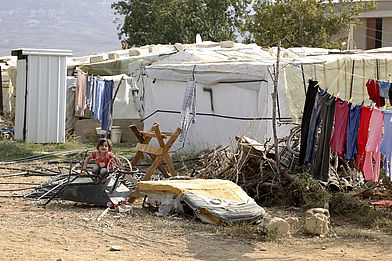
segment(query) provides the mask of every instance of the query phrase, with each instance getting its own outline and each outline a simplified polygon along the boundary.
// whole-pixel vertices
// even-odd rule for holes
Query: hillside
[[[0,42],[0,56],[9,55],[11,50],[22,47],[31,48],[69,49],[73,51],[74,55],[78,56],[120,49],[121,45],[117,37],[116,24],[113,23],[114,19],[113,11],[110,7],[112,0],[70,0],[64,1],[42,0],[20,0],[16,1],[8,0],[2,0],[0,3],[0,33],[1,37]]]

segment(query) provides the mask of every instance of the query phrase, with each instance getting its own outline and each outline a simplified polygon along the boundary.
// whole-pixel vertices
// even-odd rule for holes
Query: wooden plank
[[[160,132],[159,126],[155,126],[153,127],[154,129],[154,133],[155,131],[156,138],[161,148],[162,148],[166,145],[165,144],[163,140],[163,138]]]
[[[153,137],[157,137],[155,133],[153,132],[147,131],[143,131],[141,132],[144,136]],[[169,138],[165,135],[161,135],[163,139]]]
[[[156,147],[149,145],[138,143],[136,146],[136,150],[139,152],[143,152],[156,155],[161,155],[163,150],[162,148],[158,147]]]
[[[137,149],[135,150],[137,151],[134,158],[133,159],[131,163],[132,165],[136,165],[139,160],[143,158],[143,152],[138,151],[137,150]],[[142,143],[143,144],[148,144],[150,142],[151,138],[152,137],[148,137],[146,138],[142,138],[144,139]]]
[[[142,142],[143,144],[144,139],[143,135],[135,125],[130,125],[129,127],[135,135],[139,141],[140,142]]]
[[[162,155],[158,155],[152,164],[147,171],[143,179],[145,181],[150,180],[153,173],[158,166],[161,162],[162,158]]]
[[[168,152],[170,148],[174,143],[179,135],[180,135],[181,131],[180,127],[179,129],[178,127],[176,130],[165,145],[164,148],[163,152]]]
[[[164,160],[166,161],[169,172],[171,176],[176,176],[176,172],[175,167],[169,154],[167,153],[166,153],[162,156],[164,156]]]

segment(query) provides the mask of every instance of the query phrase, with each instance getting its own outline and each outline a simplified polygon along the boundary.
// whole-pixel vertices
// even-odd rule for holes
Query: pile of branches
[[[230,180],[242,187],[252,198],[259,199],[270,194],[284,185],[285,181],[292,181],[293,177],[290,176],[286,170],[281,170],[278,175],[277,168],[276,157],[274,151],[273,146],[267,142],[263,144],[246,137],[237,138],[237,143],[233,150],[232,146],[221,148],[223,147],[219,146],[202,154],[199,164],[199,168],[195,171],[193,176],[200,178],[209,179],[213,178]]]

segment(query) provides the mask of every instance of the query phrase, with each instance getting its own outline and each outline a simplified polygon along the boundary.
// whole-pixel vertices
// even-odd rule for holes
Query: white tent
[[[238,48],[226,48],[216,47],[212,48],[192,47],[154,63],[145,68],[145,76],[143,80],[144,90],[145,129],[149,129],[154,122],[159,122],[162,130],[175,130],[180,124],[180,114],[187,82],[194,79],[196,83],[196,123],[189,126],[183,150],[199,150],[214,146],[218,144],[228,145],[235,136],[245,135],[262,142],[272,136],[272,103],[273,81],[272,76],[276,59],[275,50],[267,52],[255,45],[242,45],[238,44]],[[283,87],[285,85],[280,81],[278,93],[279,104],[278,111],[278,121],[285,124],[279,126],[279,136],[287,135],[292,126],[288,123],[296,120],[289,107],[289,98]],[[174,147],[178,149],[184,145],[178,140]],[[283,74],[281,80],[285,79]]]
[[[113,75],[124,73],[134,78],[136,85],[140,90],[139,96],[132,99],[143,102],[141,107],[132,107],[132,113],[128,109],[130,98],[129,93],[119,94],[118,108],[114,108],[114,113],[120,117],[135,116],[136,108],[143,120],[144,128],[148,131],[154,122],[159,122],[162,130],[174,130],[180,126],[180,114],[187,82],[192,80],[196,81],[196,124],[190,124],[186,137],[184,150],[199,150],[219,144],[229,144],[236,135],[246,135],[261,142],[272,138],[272,101],[274,66],[276,62],[276,48],[264,49],[255,45],[235,44],[229,47],[225,44],[206,42],[200,44],[180,45],[163,45],[144,47],[136,50],[122,51],[117,58],[95,63],[88,63],[81,66],[85,71],[95,75]],[[327,88],[329,92],[347,100],[351,98],[354,103],[370,103],[365,85],[368,78],[389,80],[392,73],[392,56],[390,48],[385,48],[368,51],[357,50],[346,52],[316,48],[291,48],[281,50],[278,90],[278,137],[287,136],[291,128],[301,120],[308,79],[318,80],[321,87]],[[180,148],[184,145],[177,141],[174,147]]]

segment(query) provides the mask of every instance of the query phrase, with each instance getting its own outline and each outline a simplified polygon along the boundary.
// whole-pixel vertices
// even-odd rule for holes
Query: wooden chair
[[[150,130],[151,131],[141,131],[134,125],[129,126],[139,141],[139,142],[136,146],[136,152],[135,156],[131,162],[131,166],[136,166],[139,160],[143,157],[143,152],[150,156],[153,161],[152,165],[148,169],[143,179],[144,180],[150,180],[153,173],[157,168],[164,176],[164,177],[168,178],[175,175],[176,171],[171,158],[169,154],[169,150],[176,140],[181,133],[181,129],[177,128],[174,132],[161,132],[159,125],[159,123],[155,122]],[[154,138],[158,141],[159,147],[148,144]],[[162,163],[162,161],[166,162],[167,170]],[[169,138],[167,142],[163,141],[168,138]]]

